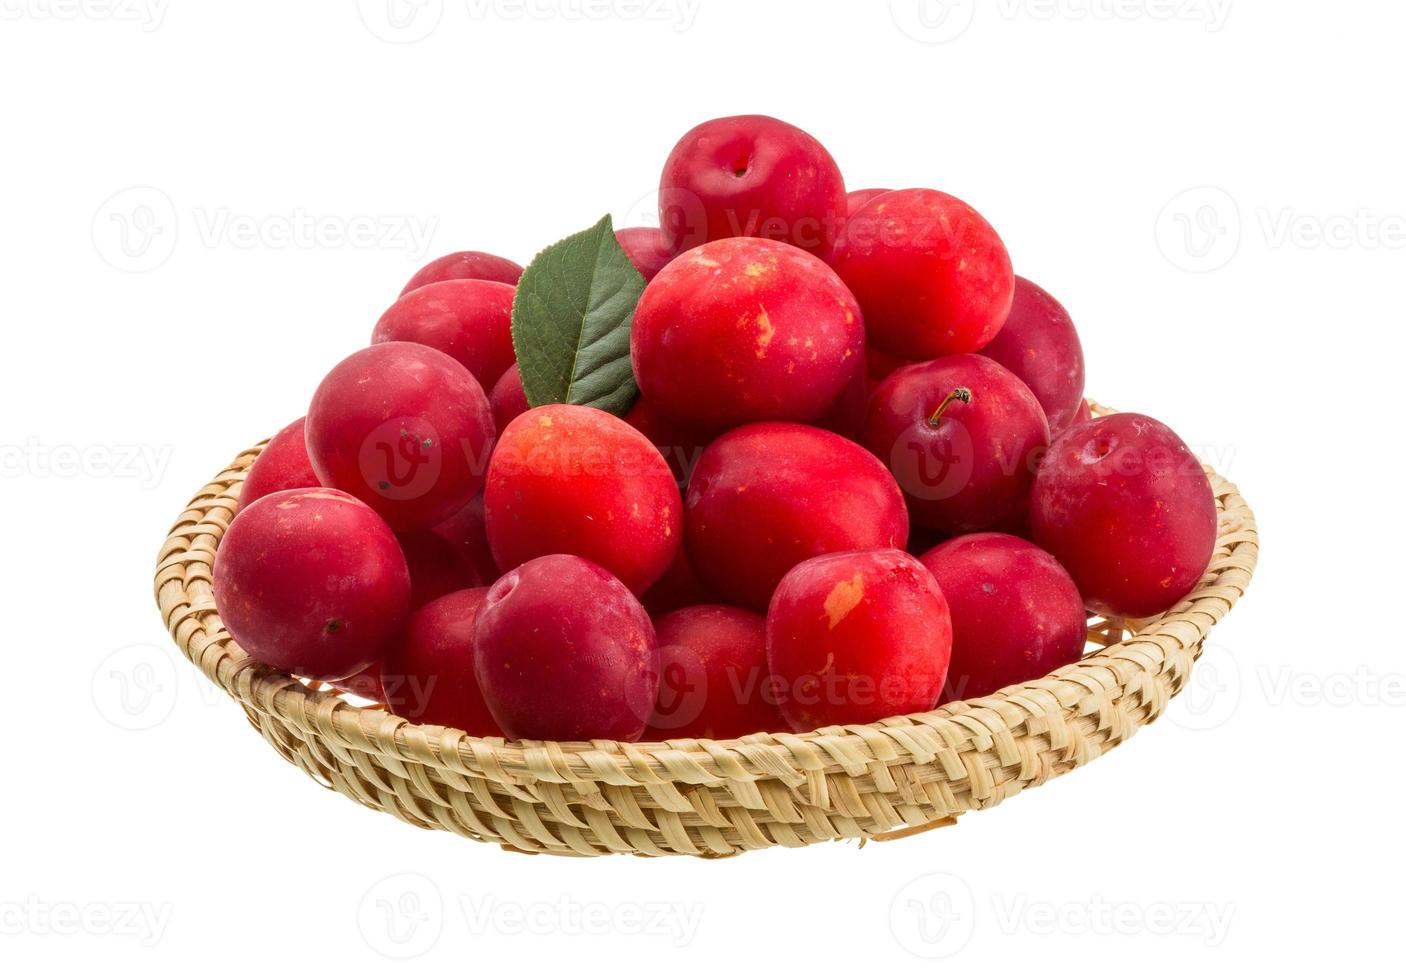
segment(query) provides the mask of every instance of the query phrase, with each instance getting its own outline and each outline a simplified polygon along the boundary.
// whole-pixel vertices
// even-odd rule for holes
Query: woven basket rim
[[[1236,604],[1252,577],[1259,553],[1255,517],[1235,486],[1205,466],[1217,498],[1219,525],[1216,556],[1202,583],[1171,611],[1145,622],[1095,621],[1090,632],[1129,629],[1132,635],[1048,675],[980,698],[947,703],[933,710],[864,724],[833,726],[806,733],[773,732],[726,740],[678,739],[652,743],[513,741],[411,722],[378,707],[361,707],[246,656],[219,622],[209,585],[214,549],[231,520],[242,480],[266,441],[240,455],[197,494],[172,527],[159,555],[154,586],[159,609],[183,654],[249,711],[265,713],[346,749],[422,764],[431,761],[446,770],[511,784],[520,782],[601,783],[629,786],[666,783],[707,785],[738,779],[774,778],[793,788],[814,779],[816,773],[842,771],[855,778],[870,772],[875,761],[945,765],[951,778],[965,777],[956,750],[963,746],[1003,751],[1002,739],[1021,726],[1033,733],[1042,717],[1076,708],[1082,699],[1127,689],[1174,654],[1197,656],[1209,631]]]

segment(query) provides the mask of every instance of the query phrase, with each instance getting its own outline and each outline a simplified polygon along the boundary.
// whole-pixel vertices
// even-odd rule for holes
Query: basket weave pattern
[[[1220,518],[1216,553],[1200,587],[1168,614],[1146,622],[1090,621],[1091,654],[1038,680],[974,700],[872,724],[828,728],[807,734],[761,734],[730,741],[678,740],[659,744],[516,742],[472,737],[453,729],[410,723],[381,709],[360,707],[247,657],[224,629],[212,598],[211,574],[216,548],[235,511],[242,481],[262,446],[244,453],[198,493],[176,522],[160,553],[155,582],[157,601],[168,628],[187,658],[242,706],[251,722],[280,754],[328,788],[409,822],[532,853],[729,856],[748,850],[844,839],[888,838],[943,825],[966,811],[987,808],[1097,758],[1161,715],[1171,697],[1183,688],[1208,632],[1244,593],[1255,567],[1259,543],[1253,515],[1235,487],[1209,470]]]

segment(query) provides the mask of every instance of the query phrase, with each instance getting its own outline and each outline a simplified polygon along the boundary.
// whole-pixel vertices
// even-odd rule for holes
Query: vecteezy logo
[[[1241,219],[1238,204],[1225,189],[1209,186],[1187,189],[1171,199],[1159,213],[1155,227],[1157,244],[1164,256],[1175,266],[1189,272],[1211,272],[1224,267],[1234,258],[1239,248],[1241,236]]]
[[[99,663],[92,677],[91,692],[94,706],[105,719],[118,728],[130,731],[148,730],[158,725],[170,716],[176,703],[177,675],[172,658],[163,650],[149,644],[136,644],[113,651]]]
[[[358,908],[358,927],[368,946],[380,955],[394,959],[409,959],[422,955],[436,944],[443,930],[444,920],[443,898],[438,886],[423,874],[403,873],[385,878],[371,887],[362,898]]]
[[[973,22],[976,9],[976,0],[889,0],[890,16],[897,27],[907,36],[916,41],[927,44],[937,44],[952,41],[964,34]]]
[[[707,700],[707,676],[699,655],[691,648],[679,645],[660,648],[660,681],[657,699],[651,706],[650,725],[668,738],[671,732],[689,725],[698,719]]]
[[[1242,690],[1241,673],[1237,662],[1228,650],[1215,644],[1207,643],[1184,689],[1168,705],[1166,716],[1179,726],[1189,730],[1204,731],[1219,727],[1234,715],[1240,703]]]
[[[91,231],[93,244],[100,257],[115,269],[126,272],[145,272],[153,270],[165,263],[174,251],[177,239],[178,221],[174,204],[165,192],[153,187],[131,187],[113,194],[95,211]]]
[[[406,501],[420,498],[433,489],[437,483],[442,469],[445,449],[435,428],[421,418],[405,417],[382,422],[363,440],[358,459],[360,471],[368,489],[389,500]]]
[[[949,439],[935,444],[933,454],[926,453],[922,441],[910,440],[906,446],[913,455],[916,465],[916,485],[932,490],[935,499],[942,499],[952,495],[960,486],[960,482],[952,479],[954,475],[960,472],[960,467],[966,458],[965,453],[955,449]]]
[[[357,0],[358,13],[365,27],[376,37],[389,43],[408,44],[423,40],[435,31],[439,25],[443,14],[443,0]]]
[[[612,211],[614,228],[619,229],[637,226],[653,226],[658,224],[660,191],[657,186],[651,187],[638,197],[625,209]]]
[[[890,928],[899,945],[912,955],[925,959],[939,959],[949,957],[959,952],[970,942],[975,930],[975,900],[969,884],[956,875],[941,872],[923,875],[909,882],[895,895],[890,908]]]
[[[699,196],[687,187],[661,187],[658,193],[658,212],[660,225],[667,241],[677,243],[680,249],[690,249],[706,243],[712,237],[722,237],[712,235],[714,229],[710,229],[707,209]]]
[[[944,407],[937,410],[932,417],[913,424],[898,435],[890,454],[890,468],[901,488],[910,496],[921,501],[939,501],[949,499],[963,490],[969,483],[974,473],[976,453],[971,432],[961,419],[941,414],[947,405],[944,401]],[[971,396],[965,389],[961,389],[968,401]]]

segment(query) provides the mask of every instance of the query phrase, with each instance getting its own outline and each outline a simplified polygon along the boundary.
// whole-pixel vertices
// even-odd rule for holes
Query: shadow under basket
[[[249,720],[278,752],[325,787],[419,827],[440,829],[526,853],[730,856],[749,850],[849,839],[892,839],[951,824],[959,814],[989,807],[1095,759],[1157,718],[1185,684],[1209,632],[1243,594],[1252,576],[1259,548],[1254,516],[1235,487],[1207,468],[1217,501],[1219,524],[1215,556],[1198,588],[1168,613],[1149,621],[1090,620],[1090,651],[1080,662],[984,698],[947,703],[934,711],[801,734],[773,733],[723,741],[683,739],[660,743],[505,741],[407,721],[378,707],[359,707],[317,684],[276,671],[246,656],[222,625],[211,591],[211,572],[217,547],[236,509],[240,487],[261,446],[243,454],[199,492],[177,520],[161,551],[155,581],[157,601],[168,628],[186,657],[242,706]]]

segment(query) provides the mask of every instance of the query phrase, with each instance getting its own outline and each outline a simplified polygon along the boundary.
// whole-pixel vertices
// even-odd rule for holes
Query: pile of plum
[[[1077,661],[1085,651],[1087,615],[1150,618],[1184,599],[1208,569],[1218,522],[1210,482],[1186,444],[1164,424],[1135,413],[1093,418],[1084,396],[1084,356],[1070,316],[1048,292],[1015,274],[1003,242],[979,213],[952,195],[929,189],[847,191],[833,157],[808,133],[766,116],[707,121],[686,134],[669,155],[660,182],[660,228],[621,228],[608,242],[642,292],[609,336],[586,336],[565,355],[569,381],[553,401],[540,398],[533,335],[519,306],[536,271],[483,252],[456,252],[421,269],[375,326],[371,344],[337,364],[316,389],[306,416],[280,431],[254,463],[216,557],[213,588],[224,627],[252,658],[385,705],[402,717],[484,736],[554,740],[712,738],[870,722],[986,695]],[[586,372],[614,364],[627,382],[601,401]],[[589,294],[607,309],[614,293],[593,279]],[[579,323],[588,310],[546,311]]]

